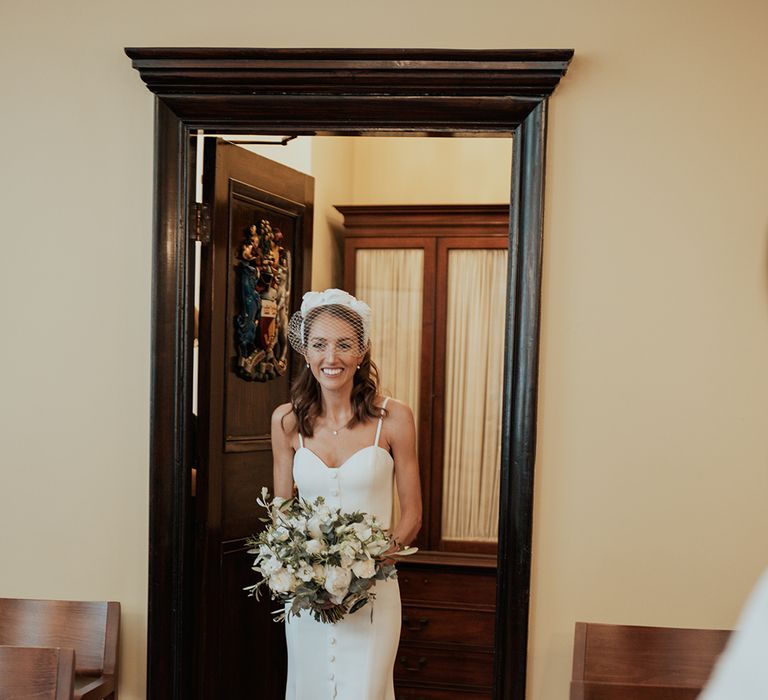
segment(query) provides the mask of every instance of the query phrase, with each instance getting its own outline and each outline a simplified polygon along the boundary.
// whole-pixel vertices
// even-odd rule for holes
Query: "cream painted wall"
[[[313,288],[320,289],[330,286],[343,286],[343,217],[333,206],[347,204],[502,203],[509,201],[511,162],[511,139],[465,138],[378,138],[312,137],[312,171],[316,179],[316,201],[314,221]]]
[[[551,103],[548,169],[529,698],[555,700],[567,697],[573,622],[578,619],[694,626],[730,626],[757,573],[766,565],[768,446],[763,438],[768,412],[768,249],[768,95],[766,91],[768,5],[758,0],[613,3],[600,0],[489,1],[480,6],[449,0],[379,4],[293,1],[269,4],[229,0],[220,3],[74,0],[67,3],[5,3],[0,11],[0,68],[4,146],[0,176],[4,221],[0,276],[0,308],[4,334],[0,358],[2,472],[0,487],[0,595],[118,599],[124,604],[121,698],[135,700],[144,697],[151,229],[152,99],[120,50],[124,45],[189,46],[452,46],[458,48],[575,47],[578,56]]]
[[[495,204],[509,202],[510,192],[512,138],[412,138],[378,137],[356,139],[354,149],[354,204],[488,203]]]
[[[354,139],[334,137],[313,137],[312,142],[312,153],[315,182],[315,205],[312,274],[312,289],[321,289],[343,286],[342,274],[343,240],[339,234],[343,228],[343,217],[333,206],[351,200],[354,178]]]
[[[278,136],[248,136],[240,138],[242,142],[255,140],[271,142],[267,144],[258,144],[238,143],[242,148],[280,163],[299,171],[312,175],[312,137],[300,136],[282,145],[273,142],[280,140]]]

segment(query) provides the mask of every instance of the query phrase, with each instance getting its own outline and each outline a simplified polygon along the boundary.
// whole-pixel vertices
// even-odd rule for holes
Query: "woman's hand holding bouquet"
[[[372,515],[360,512],[345,513],[327,506],[321,496],[311,503],[297,497],[286,500],[278,497],[270,501],[267,489],[263,488],[258,503],[268,511],[267,526],[262,532],[248,540],[256,557],[252,568],[263,577],[259,582],[245,589],[258,598],[263,585],[270,590],[272,598],[291,605],[275,612],[277,622],[291,615],[299,616],[305,609],[318,621],[335,623],[348,614],[356,611],[375,598],[375,581],[397,577],[392,558],[414,553],[416,549],[402,546],[393,541]]]

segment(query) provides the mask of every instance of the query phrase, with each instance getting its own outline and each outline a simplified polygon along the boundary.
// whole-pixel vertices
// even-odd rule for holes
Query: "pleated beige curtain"
[[[422,338],[422,316],[424,252],[420,249],[358,249],[356,259],[356,295],[369,304],[373,313],[371,334],[373,359],[380,371],[381,384],[383,393],[397,398],[411,407],[418,427],[420,371],[419,363]]]
[[[379,369],[382,393],[397,398],[411,407],[418,431],[420,372],[419,362],[422,338],[422,318],[424,253],[422,249],[358,249],[356,257],[356,296],[368,303],[372,310],[372,326],[371,330],[372,358]],[[394,490],[392,527],[398,523],[400,512],[398,494]]]
[[[448,275],[443,482],[442,539],[484,542],[497,541],[501,438],[501,415],[506,289],[507,250],[449,250]]]

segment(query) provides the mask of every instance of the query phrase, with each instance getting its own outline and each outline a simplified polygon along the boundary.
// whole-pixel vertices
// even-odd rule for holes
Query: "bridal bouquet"
[[[396,577],[395,565],[382,559],[382,554],[391,548],[392,541],[373,516],[361,512],[345,513],[327,506],[321,496],[311,503],[297,497],[286,500],[278,497],[270,501],[267,489],[263,488],[257,503],[267,509],[269,517],[262,520],[268,524],[260,534],[247,540],[252,547],[247,553],[257,555],[252,568],[263,577],[259,582],[244,589],[257,598],[265,585],[271,592],[271,597],[289,605],[275,612],[275,621],[280,621],[291,615],[299,616],[306,609],[317,621],[335,623],[375,598],[374,581]],[[414,553],[414,547],[387,554],[387,558]]]

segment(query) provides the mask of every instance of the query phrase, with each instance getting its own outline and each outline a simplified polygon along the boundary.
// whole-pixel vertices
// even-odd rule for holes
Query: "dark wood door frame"
[[[572,50],[290,49],[202,49],[134,48],[125,50],[149,89],[156,95],[153,270],[148,647],[148,700],[183,700],[184,679],[191,662],[184,640],[189,617],[184,551],[188,545],[190,516],[187,506],[189,496],[193,272],[188,203],[192,189],[193,137],[198,128],[220,133],[446,135],[466,132],[513,137],[513,148],[503,422],[494,698],[525,700],[533,503],[547,101],[572,59]]]

